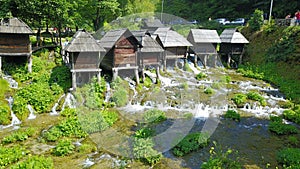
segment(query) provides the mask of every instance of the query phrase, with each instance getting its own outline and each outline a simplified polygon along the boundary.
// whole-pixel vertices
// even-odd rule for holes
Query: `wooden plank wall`
[[[29,35],[15,34],[0,34],[0,53],[6,53],[10,54],[17,53],[30,53],[31,48],[30,44]]]
[[[100,57],[98,52],[82,52],[78,53],[74,53],[74,68],[77,69],[98,69],[100,64]]]

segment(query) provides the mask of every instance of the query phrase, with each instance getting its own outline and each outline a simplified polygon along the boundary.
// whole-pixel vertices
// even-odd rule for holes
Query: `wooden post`
[[[76,84],[76,73],[73,69],[72,71],[72,88],[75,89],[76,89],[77,85]]]
[[[142,70],[142,81],[145,82],[145,72],[144,71],[145,67],[143,65]]]
[[[2,70],[2,57],[0,55],[0,74]]]
[[[159,64],[156,68],[156,83],[158,83],[159,79],[159,72],[160,68],[159,70]]]
[[[100,85],[101,81],[101,71],[102,70],[98,71],[97,76],[98,82]]]
[[[207,64],[207,55],[205,55],[204,58],[204,68],[206,68]]]
[[[228,54],[227,67],[230,68],[231,56],[232,55]]]
[[[138,68],[137,68],[133,71],[135,71],[136,81],[137,86],[139,83],[139,77],[138,72]]]
[[[178,59],[176,57],[175,62],[175,68],[178,68],[178,64],[177,66],[178,62]]]
[[[214,66],[217,67],[217,64],[218,56],[219,55],[215,54],[214,62]]]
[[[198,57],[199,56],[195,54],[194,59],[194,67],[198,68],[196,67],[198,67],[197,63]]]
[[[239,62],[238,65],[242,64],[242,53],[239,58]]]
[[[28,57],[28,72],[31,73],[32,73],[32,57],[30,54]]]

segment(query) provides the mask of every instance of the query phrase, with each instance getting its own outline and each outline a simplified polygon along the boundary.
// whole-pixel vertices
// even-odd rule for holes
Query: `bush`
[[[189,72],[193,72],[193,71],[190,67],[189,63],[187,61],[184,65],[183,70]]]
[[[60,115],[64,117],[75,117],[76,115],[76,109],[70,108],[65,108],[64,110],[60,112]]]
[[[84,112],[84,114],[80,114],[79,117],[79,121],[82,128],[85,132],[89,133],[89,134],[103,131],[109,128],[109,123],[106,122],[100,111],[93,111],[91,112]]]
[[[247,100],[247,96],[244,94],[236,94],[232,99],[234,102],[238,107],[242,107],[244,105]]]
[[[138,130],[137,130],[134,135],[134,137],[139,138],[146,138],[150,137],[154,134],[154,130],[153,130],[150,128],[142,128]]]
[[[35,129],[33,128],[28,128],[24,130],[17,131],[8,136],[7,136],[2,139],[2,143],[5,144],[14,143],[18,141],[24,141],[28,139],[30,137],[34,135],[35,131]]]
[[[3,147],[0,144],[0,168],[5,168],[9,165],[16,162],[24,157],[26,157],[25,156],[27,152],[26,152],[25,148],[19,147],[13,147],[9,148]]]
[[[247,77],[261,80],[264,79],[264,73],[260,73],[257,71],[254,72],[253,70],[249,69],[239,68],[237,71],[237,72],[242,74],[243,76]]]
[[[52,69],[51,75],[49,81],[49,83],[53,84],[55,83],[57,84],[65,91],[71,87],[71,74],[70,70],[67,66],[63,65],[62,66],[58,66]]]
[[[263,25],[263,20],[264,22],[263,15],[263,11],[256,9],[253,14],[253,15],[248,22],[249,24],[250,29],[254,32],[257,31],[259,31]]]
[[[203,133],[193,133],[189,134],[180,141],[172,150],[173,154],[176,156],[183,156],[191,152],[203,147],[207,146],[209,141],[208,139],[208,135]]]
[[[294,168],[294,167],[296,168],[300,166],[300,149],[298,148],[286,148],[277,152],[277,159],[278,163],[282,164],[283,166],[289,168],[287,167]]]
[[[262,97],[259,93],[255,92],[248,92],[247,94],[247,98],[251,100],[258,101],[259,101],[262,106],[266,106],[266,102],[263,96]]]
[[[60,140],[55,148],[54,147],[53,153],[54,155],[59,156],[63,156],[73,153],[73,152],[75,148],[75,147],[72,143],[72,141],[67,139],[62,139],[64,140]]]
[[[241,169],[242,167],[242,166],[238,160],[238,158],[232,159],[230,159],[234,157],[229,157],[233,155],[234,151],[230,149],[229,149],[224,152],[219,148],[217,146],[216,150],[214,147],[211,147],[210,152],[210,157],[208,161],[203,163],[201,166],[201,169]]]
[[[224,117],[227,118],[229,118],[236,121],[240,121],[240,114],[238,113],[234,110],[229,110],[225,113]]]
[[[145,113],[143,119],[144,117],[144,122],[147,123],[158,123],[166,120],[167,118],[165,114],[166,113],[162,111],[157,109],[149,109],[151,110],[147,110]]]
[[[133,154],[135,158],[140,160],[143,162],[152,166],[158,162],[159,162],[162,156],[162,154],[153,149],[154,144],[151,138],[134,138],[133,143]]]
[[[109,111],[105,109],[105,110],[102,111],[101,114],[103,117],[106,123],[108,123],[109,126],[112,126],[118,119],[118,114],[114,111]]]
[[[83,144],[79,147],[78,151],[81,153],[86,154],[94,152],[98,149],[97,148],[95,145],[89,144]]]
[[[125,89],[121,87],[119,88],[115,91],[114,91],[112,96],[111,98],[112,102],[115,102],[118,107],[125,106],[127,104],[128,100],[128,91]]]
[[[298,131],[296,127],[291,125],[285,124],[281,122],[277,121],[271,121],[269,124],[269,129],[270,131],[275,133],[279,135],[293,134],[298,133]]]
[[[152,80],[147,76],[144,81],[143,83],[145,87],[150,88],[153,84]]]
[[[300,112],[298,113],[294,112],[296,111],[290,110],[284,110],[283,115],[284,118],[288,120],[292,121],[298,124],[300,124]]]
[[[47,158],[42,156],[29,156],[25,161],[19,162],[18,163],[11,166],[11,169],[50,169],[54,168],[53,160],[51,158]]]
[[[213,94],[214,93],[214,89],[213,89],[210,87],[209,87],[205,89],[204,92],[206,94]]]
[[[205,73],[201,72],[199,73],[194,77],[198,80],[200,80],[207,77],[207,75]]]
[[[11,115],[9,106],[6,105],[0,105],[0,125],[7,125],[11,123]],[[0,103],[1,104],[1,100]]]

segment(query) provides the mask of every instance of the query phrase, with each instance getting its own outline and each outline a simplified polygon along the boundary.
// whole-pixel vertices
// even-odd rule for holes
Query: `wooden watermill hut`
[[[166,68],[168,60],[170,62],[173,62],[176,67],[177,65],[177,60],[182,58],[186,59],[186,55],[188,48],[188,47],[192,46],[192,44],[180,34],[173,30],[169,27],[164,27],[166,28],[159,28],[153,33],[156,35],[158,35],[156,39],[161,46],[162,46],[165,51],[165,55],[164,56],[163,61],[164,68]]]
[[[159,19],[155,18],[153,19],[145,19],[143,20],[143,24],[141,28],[144,29],[146,29],[151,33],[155,32],[158,28],[166,27],[165,26]]]
[[[21,20],[17,18],[5,18],[1,20],[0,25],[0,70],[1,72],[2,58],[3,57],[14,57],[15,60],[19,57],[27,57],[28,63],[28,71],[31,72],[32,70],[32,56],[31,58],[32,50],[31,43],[29,37],[29,35],[33,34],[33,32],[27,24],[26,24]]]
[[[103,56],[105,52],[105,49],[99,45],[95,39],[88,33],[84,31],[77,31],[74,35],[71,41],[65,46],[64,50],[68,56],[71,69],[72,77],[72,87],[75,88],[79,85],[80,86],[90,81],[92,77],[97,76],[98,80],[100,80],[101,73],[100,64],[101,60],[101,56]]]
[[[242,56],[244,52],[244,45],[249,43],[249,41],[239,32],[237,32],[237,29],[233,28],[228,28],[230,29],[226,29],[221,33],[220,37],[221,41],[220,50],[220,54],[227,56],[227,65],[230,66],[232,59],[233,56],[239,56],[237,63],[238,61],[239,65],[242,61]]]
[[[220,59],[218,57],[217,49],[217,45],[221,42],[220,38],[216,30],[200,29],[191,29],[189,33],[187,38],[189,42],[191,42],[193,46],[189,48],[189,57],[193,56],[194,62],[196,67],[197,66],[197,62],[199,57],[201,61],[205,68],[207,66],[213,67],[217,67],[218,65],[217,64]],[[208,63],[208,59],[212,61],[212,63]]]
[[[128,29],[121,29],[117,30],[112,30],[108,32],[99,40],[99,44],[106,50],[106,53],[101,63],[101,67],[104,69],[113,71],[113,79],[114,79],[118,76],[118,72],[121,70],[133,70],[136,78],[136,82],[139,83],[138,68],[139,64],[138,63],[137,52],[142,46],[140,43],[133,35]]]
[[[150,33],[146,30],[141,30],[137,31],[132,31],[133,34],[136,38],[142,45],[143,46],[138,52],[138,57],[139,67],[142,72],[142,77],[144,82],[145,75],[144,77],[144,70],[145,68],[150,67],[155,68],[157,73],[157,77],[158,79],[159,68],[162,61],[162,58],[164,53],[164,49],[160,46],[158,42],[151,37]]]

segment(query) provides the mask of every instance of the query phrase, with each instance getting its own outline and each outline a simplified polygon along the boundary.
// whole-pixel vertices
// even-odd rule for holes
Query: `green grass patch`
[[[228,118],[236,121],[240,121],[240,114],[234,110],[230,110],[226,111],[226,112],[224,116],[226,118]]]
[[[295,169],[299,167],[300,165],[300,149],[298,148],[286,148],[279,150],[277,153],[276,160],[277,158],[278,163],[283,164],[281,165],[285,168],[295,168]]]
[[[145,123],[158,123],[166,120],[167,118],[165,112],[161,110],[155,109],[149,109],[151,110],[147,110],[145,113],[143,118]]]

